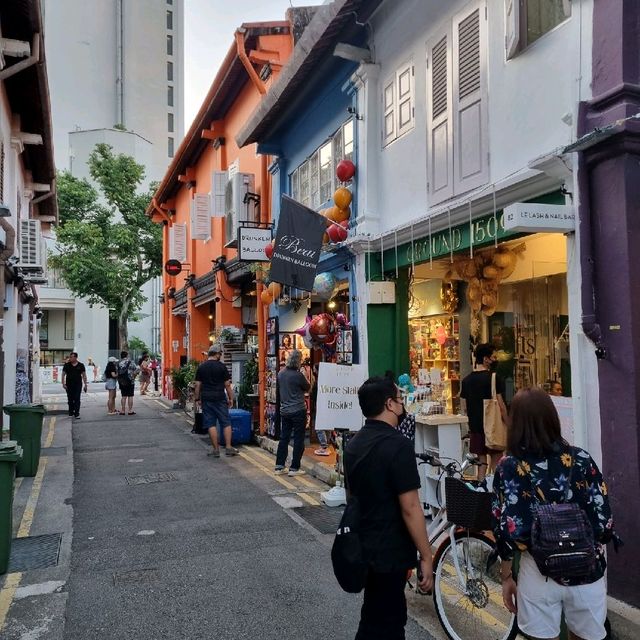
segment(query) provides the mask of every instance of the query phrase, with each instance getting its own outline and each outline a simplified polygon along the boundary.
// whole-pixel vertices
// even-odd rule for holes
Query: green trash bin
[[[39,466],[43,420],[46,410],[42,404],[13,404],[4,406],[4,412],[10,416],[10,439],[17,441],[24,451],[22,459],[17,465],[15,474],[19,477],[32,477],[36,475]]]
[[[22,448],[14,441],[0,442],[0,575],[7,572],[9,560],[12,536],[13,518],[12,519],[13,505],[14,482],[16,470],[16,465],[22,457]]]

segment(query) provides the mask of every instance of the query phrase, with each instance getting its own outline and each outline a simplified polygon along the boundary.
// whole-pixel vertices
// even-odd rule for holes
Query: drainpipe
[[[238,28],[235,33],[235,37],[237,48],[237,55],[245,68],[252,82],[256,87],[261,95],[266,94],[266,87],[256,72],[246,53],[245,44],[245,36],[247,29],[243,28]]]
[[[124,72],[124,54],[123,50],[124,42],[123,0],[116,0],[116,116],[118,124],[124,125],[124,90],[123,86]]]
[[[266,387],[265,383],[266,375],[266,356],[267,352],[266,335],[265,308],[261,300],[261,295],[264,289],[261,270],[258,270],[256,280],[256,292],[258,339],[259,407],[259,434],[263,436],[266,430],[265,423],[265,417],[266,403],[265,399]],[[268,160],[268,155],[262,155],[260,168],[261,184],[260,211],[260,223],[269,223],[270,202]]]
[[[40,33],[34,33],[31,48],[31,55],[23,60],[0,71],[0,81],[3,81],[25,69],[30,67],[40,62]]]
[[[4,367],[5,363],[4,348],[4,304],[6,284],[5,281],[5,268],[7,259],[13,255],[15,250],[15,238],[16,234],[14,228],[7,218],[0,218],[0,227],[6,232],[5,248],[0,251],[0,380],[0,442],[2,439],[2,434],[3,416],[2,407],[4,403]]]

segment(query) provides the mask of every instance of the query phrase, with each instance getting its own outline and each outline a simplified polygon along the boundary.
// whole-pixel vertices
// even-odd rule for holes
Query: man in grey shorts
[[[226,366],[221,362],[222,348],[219,344],[213,344],[208,351],[208,359],[197,367],[195,382],[195,402],[201,402],[203,415],[203,425],[208,431],[212,446],[212,450],[207,454],[216,458],[220,457],[218,430],[218,423],[222,431],[225,442],[225,452],[227,456],[234,456],[239,452],[231,446],[232,430],[229,410],[233,405],[233,390],[231,384],[231,377]]]

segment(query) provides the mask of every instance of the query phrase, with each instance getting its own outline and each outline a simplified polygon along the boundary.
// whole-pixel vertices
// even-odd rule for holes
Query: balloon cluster
[[[276,282],[271,282],[268,287],[264,288],[261,294],[261,302],[265,305],[269,305],[275,301],[281,294],[282,288],[280,284]]]
[[[327,354],[334,351],[339,328],[349,326],[345,314],[338,314],[334,316],[328,313],[322,313],[314,316],[307,316],[304,325],[295,331],[298,335],[302,336],[304,344],[308,348],[322,348]]]

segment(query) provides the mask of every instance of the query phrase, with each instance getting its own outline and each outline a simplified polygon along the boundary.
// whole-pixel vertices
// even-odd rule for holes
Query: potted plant
[[[171,375],[174,394],[183,407],[187,396],[187,390],[190,384],[195,380],[195,376],[199,363],[197,360],[190,360],[184,365],[178,368],[172,368],[170,374]]]
[[[248,396],[254,392],[254,386],[257,386],[259,378],[258,371],[258,361],[255,357],[245,362],[241,383],[239,387],[238,398],[238,407],[251,411],[254,403]]]

